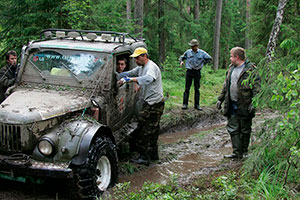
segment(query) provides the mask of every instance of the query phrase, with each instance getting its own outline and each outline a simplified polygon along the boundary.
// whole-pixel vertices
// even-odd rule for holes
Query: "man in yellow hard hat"
[[[138,116],[138,126],[136,130],[130,137],[130,148],[135,151],[139,153],[138,158],[130,160],[135,163],[149,165],[150,161],[154,161],[159,159],[158,154],[158,149],[157,142],[159,133],[160,125],[159,127],[160,118],[163,112],[164,108],[164,103],[161,73],[160,69],[153,61],[149,59],[148,51],[144,47],[140,47],[135,49],[134,53],[130,57],[135,58],[136,63],[138,66],[131,70],[126,72],[120,73],[120,77],[123,77],[117,82],[121,85],[127,83],[137,83],[141,87],[140,96],[142,108]]]

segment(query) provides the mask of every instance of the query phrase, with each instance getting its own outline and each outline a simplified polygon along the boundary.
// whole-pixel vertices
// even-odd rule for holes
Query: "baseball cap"
[[[148,50],[142,47],[137,47],[139,48],[136,48],[133,54],[129,56],[132,57],[138,57],[138,56],[143,54],[147,54],[148,51],[146,51]]]

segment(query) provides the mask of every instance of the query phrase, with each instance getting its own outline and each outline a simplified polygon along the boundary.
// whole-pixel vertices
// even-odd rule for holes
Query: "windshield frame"
[[[22,72],[21,81],[27,83],[40,83],[54,85],[77,86],[82,87],[93,88],[93,84],[95,84],[99,78],[103,76],[107,70],[107,66],[106,66],[111,58],[110,53],[105,52],[93,51],[77,50],[69,49],[45,48],[41,48],[31,53],[27,48],[27,54],[25,54],[25,60]],[[66,69],[70,74],[69,76],[51,75],[48,70],[48,73],[43,72],[36,64],[32,62],[33,56],[45,52],[56,52],[61,53],[65,52],[72,53],[73,55],[78,53],[81,54],[97,56],[103,60],[103,64],[94,71],[93,71],[91,75],[78,77],[77,75],[70,71],[68,71],[72,69]],[[62,68],[68,68],[63,63]]]

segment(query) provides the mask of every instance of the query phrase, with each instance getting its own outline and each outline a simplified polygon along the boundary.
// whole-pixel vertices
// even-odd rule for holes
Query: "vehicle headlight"
[[[39,151],[40,151],[43,155],[48,156],[52,154],[54,149],[53,141],[49,140],[51,139],[45,138],[41,140],[40,139],[38,146]]]

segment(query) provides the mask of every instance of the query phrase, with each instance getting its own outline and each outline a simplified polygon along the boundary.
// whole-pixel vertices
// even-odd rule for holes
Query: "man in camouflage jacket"
[[[224,101],[224,115],[228,118],[227,129],[230,135],[233,149],[233,154],[223,156],[226,158],[241,158],[247,153],[250,140],[251,129],[252,123],[252,119],[255,115],[255,110],[252,104],[252,100],[255,95],[259,92],[259,82],[260,80],[258,76],[254,76],[253,72],[255,68],[254,64],[246,60],[245,51],[242,47],[235,47],[230,51],[231,55],[230,57],[231,63],[230,67],[226,74],[226,80],[225,80],[221,94],[218,98],[217,107],[219,109],[221,109],[221,105]],[[252,73],[254,77],[254,81],[251,80],[247,80]]]
[[[7,89],[12,86],[13,86],[16,80],[18,69],[17,58],[17,54],[15,51],[11,50],[6,53],[6,66],[1,68],[0,71],[0,103],[1,103],[5,100],[6,96]]]

